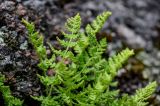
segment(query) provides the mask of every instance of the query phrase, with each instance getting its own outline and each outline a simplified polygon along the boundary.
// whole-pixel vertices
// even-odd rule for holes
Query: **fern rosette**
[[[42,103],[41,106],[144,106],[147,104],[145,101],[154,91],[156,86],[155,82],[151,83],[146,87],[137,91],[135,95],[131,96],[126,95],[121,98],[117,98],[118,90],[110,90],[111,86],[115,85],[115,82],[113,82],[114,77],[115,77],[117,72],[122,66],[128,58],[134,54],[133,50],[128,49],[128,48],[113,56],[107,59],[102,56],[106,49],[107,43],[106,39],[104,39],[97,41],[96,37],[96,33],[99,32],[111,14],[111,12],[106,11],[96,17],[96,18],[92,23],[87,25],[84,32],[80,31],[81,22],[81,18],[79,14],[73,17],[69,18],[65,24],[66,31],[62,32],[64,39],[57,38],[60,44],[64,49],[60,50],[56,50],[50,43],[48,43],[51,50],[53,54],[50,59],[48,58],[45,47],[43,44],[44,41],[42,35],[39,36],[39,33],[35,31],[33,24],[23,20],[24,24],[25,24],[29,34],[29,41],[34,47],[40,60],[39,67],[44,72],[43,75],[38,75],[41,81],[44,85],[46,89],[44,95],[37,97],[33,97],[34,99],[39,101]],[[49,69],[54,70],[56,74],[49,76],[46,73]],[[56,61],[59,56],[60,60]]]

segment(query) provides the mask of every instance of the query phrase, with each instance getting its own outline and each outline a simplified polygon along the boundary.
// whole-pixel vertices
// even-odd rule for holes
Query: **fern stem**
[[[69,49],[69,47],[68,45],[63,56],[63,59]],[[69,41],[69,44],[72,40],[71,38]],[[72,34],[73,34],[73,33],[72,32]]]
[[[50,97],[52,93],[53,87],[53,85],[51,85],[51,86],[48,93],[48,97]]]

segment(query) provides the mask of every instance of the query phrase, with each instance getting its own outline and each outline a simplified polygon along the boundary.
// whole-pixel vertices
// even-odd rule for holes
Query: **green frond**
[[[93,42],[94,45],[97,41],[96,38],[96,36],[95,36],[98,31],[99,33],[99,31],[103,26],[108,18],[111,14],[111,12],[107,12],[109,11],[105,12],[97,16],[95,20],[94,19],[92,23],[87,25],[85,30],[87,34],[90,38],[90,41]],[[91,44],[92,46],[92,43]]]
[[[87,35],[88,35],[89,41],[90,43],[88,44],[92,45],[96,45],[98,43],[95,35],[96,35],[96,34],[95,30],[91,27],[92,26],[88,24],[85,30]]]
[[[44,45],[43,44],[44,40],[43,36],[38,33],[40,32],[35,31],[35,25],[33,23],[29,23],[29,22],[23,19],[22,20],[22,21],[26,27],[28,31],[29,39],[30,42],[34,47],[39,58],[41,59],[45,59],[47,57],[46,53],[46,49]]]
[[[128,58],[134,54],[133,50],[129,50],[128,48],[124,50],[121,52],[117,54],[119,55],[114,55],[114,56],[109,58],[108,60],[108,64],[106,66],[107,70],[111,75],[115,76],[117,72],[117,70],[121,68],[123,63],[125,63]]]
[[[5,105],[8,106],[22,106],[23,103],[24,102],[19,99],[13,96],[12,97],[11,91],[9,86],[5,86],[4,83],[5,78],[3,74],[2,76],[0,73],[0,91],[2,94],[3,98],[5,102]]]
[[[31,34],[34,32],[35,28],[34,23],[30,23],[24,19],[22,19],[22,21],[25,25],[30,35]]]
[[[77,14],[77,15],[68,19],[67,18],[67,22],[65,24],[66,29],[73,34],[75,34],[79,32],[81,24],[81,18],[79,14]]]
[[[107,11],[108,12],[104,12],[96,17],[96,19],[91,23],[92,29],[93,29],[95,33],[99,32],[100,28],[101,30],[104,24],[108,18],[110,16],[111,16],[112,13]]]
[[[153,82],[151,83],[144,88],[137,90],[135,95],[131,97],[135,100],[134,101],[138,103],[139,102],[145,102],[145,99],[146,101],[155,90],[156,86],[157,88],[157,83],[155,82]]]
[[[90,44],[92,45],[97,43],[96,36],[95,36],[98,31],[102,28],[105,23],[105,22],[111,14],[111,12],[107,12],[109,11],[105,12],[104,12],[96,17],[96,18],[92,23],[87,25],[85,30],[88,36],[91,43]]]
[[[57,39],[62,46],[65,47],[66,47],[65,53],[66,52],[70,49],[68,48],[73,48],[77,45],[77,41],[79,38],[79,32],[81,24],[81,18],[79,14],[77,14],[77,15],[66,20],[68,21],[65,23],[65,28],[68,30],[66,31],[70,33],[68,34],[62,31],[63,36],[64,34],[65,40],[60,40],[58,37]],[[63,57],[65,55],[64,53]]]
[[[117,100],[114,101],[114,104],[118,104],[114,106],[147,106],[147,102],[146,101],[155,90],[155,89],[157,86],[156,82],[153,82],[151,83],[144,88],[142,88],[136,91],[136,94],[132,96],[129,96],[125,94],[126,95],[123,95],[121,99]]]

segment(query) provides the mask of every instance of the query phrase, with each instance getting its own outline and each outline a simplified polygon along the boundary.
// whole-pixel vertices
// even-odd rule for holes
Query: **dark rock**
[[[4,1],[4,2],[0,4],[0,11],[13,11],[15,8],[15,2],[11,1]]]
[[[32,60],[31,55],[27,57],[26,55],[27,51],[27,50],[31,52],[32,47],[28,48],[27,36],[27,32],[24,26],[21,22],[21,19],[24,18],[35,20],[36,20],[38,16],[37,17],[35,13],[33,17],[33,13],[32,10],[28,10],[21,4],[17,3],[13,1],[6,0],[2,2],[0,2],[0,73],[4,74],[6,78],[6,80],[5,84],[10,86],[13,95],[20,98],[24,99],[30,97],[30,95],[39,95],[41,91],[41,86],[39,85],[39,81],[36,74],[38,70],[38,68],[34,65],[37,64],[37,60]],[[37,91],[32,90],[33,86],[36,90],[38,87]]]

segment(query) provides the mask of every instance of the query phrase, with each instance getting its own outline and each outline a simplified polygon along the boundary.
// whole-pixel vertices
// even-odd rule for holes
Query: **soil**
[[[50,42],[56,44],[55,40],[56,36],[61,36],[60,32],[64,29],[64,24],[67,18],[76,14],[76,13],[80,13],[83,22],[82,29],[88,23],[92,21],[98,14],[106,10],[112,11],[113,15],[109,19],[102,30],[97,36],[97,38],[102,37],[107,37],[109,42],[108,49],[106,53],[110,56],[123,49],[127,47],[134,49],[136,53],[128,62],[124,68],[120,70],[116,79],[119,82],[118,87],[122,93],[120,94],[126,93],[130,94],[134,94],[135,90],[139,88],[143,87],[147,85],[149,81],[157,80],[158,84],[160,84],[160,18],[160,1],[156,0],[0,0],[0,73],[4,74],[6,78],[5,84],[10,86],[12,91],[13,95],[24,100],[24,106],[36,106],[35,103],[38,106],[38,102],[34,101],[30,98],[30,95],[41,95],[43,88],[38,79],[36,74],[40,71],[37,66],[38,60],[32,47],[29,43],[28,40],[27,32],[24,26],[21,22],[22,18],[26,19],[31,22],[34,22],[37,30],[38,30],[45,36],[45,40]],[[154,95],[148,100],[150,102],[150,106],[160,106],[160,85],[156,91]],[[0,105],[3,106],[3,100],[1,95],[0,98]]]

